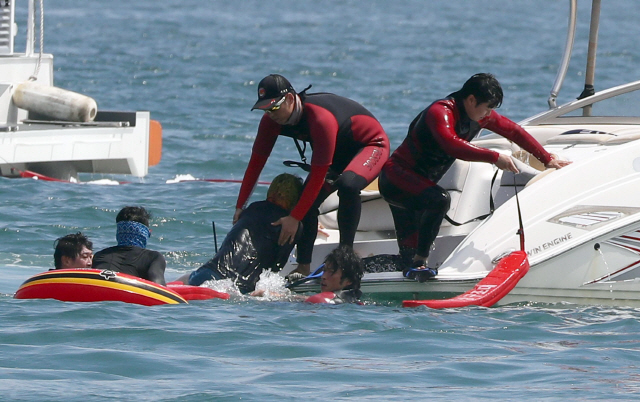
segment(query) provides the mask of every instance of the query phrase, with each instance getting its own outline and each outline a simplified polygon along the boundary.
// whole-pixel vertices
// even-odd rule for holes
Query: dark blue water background
[[[92,238],[97,250],[114,244],[114,215],[124,205],[145,205],[154,215],[150,247],[164,253],[168,262],[167,279],[172,279],[204,263],[213,253],[211,222],[215,220],[220,240],[230,228],[238,184],[186,183],[166,184],[169,179],[188,174],[198,178],[241,179],[248,160],[260,113],[249,110],[256,97],[256,82],[271,72],[282,73],[300,90],[313,83],[313,90],[339,93],[361,102],[379,118],[396,148],[414,116],[430,102],[459,88],[470,75],[486,70],[497,75],[507,94],[500,112],[517,121],[545,109],[564,44],[569,1],[463,1],[354,1],[304,0],[292,2],[163,0],[83,1],[59,0],[45,4],[46,51],[55,54],[55,85],[93,96],[102,110],[149,110],[164,128],[163,160],[146,178],[124,186],[83,185],[0,179],[0,400],[67,401],[154,400],[173,401],[244,400],[523,400],[579,400],[634,399],[640,384],[639,309],[565,305],[524,305],[442,312],[383,305],[326,307],[284,302],[266,302],[241,298],[153,308],[117,303],[83,304],[11,299],[11,295],[25,279],[52,266],[53,239],[80,229]],[[637,79],[640,2],[632,0],[603,1],[596,87],[601,89]],[[578,47],[558,103],[575,98],[583,89],[588,23],[578,25]],[[296,157],[294,143],[280,140],[261,178],[267,181],[285,169],[279,161]],[[589,5],[580,1],[580,17],[589,17]],[[25,26],[21,23],[18,49],[23,49]],[[266,189],[258,186],[254,199],[263,198]],[[83,176],[84,182],[103,177]]]

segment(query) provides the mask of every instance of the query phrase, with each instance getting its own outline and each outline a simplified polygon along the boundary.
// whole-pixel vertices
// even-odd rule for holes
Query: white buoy
[[[29,81],[17,85],[12,98],[16,106],[23,109],[46,116],[54,120],[78,122],[89,122],[94,120],[97,112],[97,105],[94,99],[84,95],[52,86],[48,86]]]

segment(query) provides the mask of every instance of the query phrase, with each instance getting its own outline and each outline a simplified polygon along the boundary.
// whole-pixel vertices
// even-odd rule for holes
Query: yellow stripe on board
[[[34,285],[49,284],[77,284],[88,285],[125,291],[135,293],[161,301],[167,304],[179,304],[179,302],[174,299],[164,296],[158,293],[134,286],[110,281],[87,278],[71,278],[60,277],[56,278],[41,278],[22,285],[20,289],[29,287]],[[179,295],[173,295],[185,303],[188,302]]]

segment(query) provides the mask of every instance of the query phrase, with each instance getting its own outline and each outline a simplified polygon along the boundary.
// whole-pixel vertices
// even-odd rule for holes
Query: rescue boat
[[[548,99],[549,109],[519,123],[544,146],[547,151],[573,163],[558,171],[546,170],[536,159],[502,137],[489,132],[483,133],[472,143],[513,157],[521,174],[498,171],[494,182],[495,167],[489,164],[457,160],[438,184],[449,192],[452,201],[448,215],[459,226],[444,220],[429,257],[428,266],[440,270],[435,279],[421,282],[405,278],[393,265],[382,272],[367,272],[362,281],[362,291],[366,297],[394,300],[438,300],[454,297],[470,291],[491,273],[505,257],[520,250],[518,208],[521,212],[526,241],[523,248],[529,265],[516,284],[495,303],[554,302],[640,307],[640,200],[637,195],[640,184],[640,121],[638,99],[640,80],[599,91],[594,90],[595,57],[601,0],[593,0],[584,91],[576,100],[557,106],[556,101],[571,59],[577,22],[577,0],[569,0],[568,32],[558,74]],[[375,187],[362,191],[362,215],[354,248],[362,257],[398,253],[391,212]],[[333,193],[321,207],[319,221],[322,226],[315,244],[312,266],[319,266],[325,257],[339,242],[337,219],[337,196]],[[313,283],[296,287],[300,291],[311,291],[318,288]],[[292,263],[282,271],[285,275],[296,266]],[[503,278],[510,278],[518,263]],[[420,303],[406,302],[411,307]],[[476,299],[475,305],[484,305]]]

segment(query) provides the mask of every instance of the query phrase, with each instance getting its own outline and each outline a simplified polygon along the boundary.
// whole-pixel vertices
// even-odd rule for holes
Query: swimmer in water
[[[92,264],[93,252],[92,253],[93,244],[83,233],[79,232],[66,235],[57,239],[54,244],[54,269],[81,268],[91,268]]]
[[[253,291],[261,273],[265,270],[278,271],[285,265],[293,248],[294,244],[290,243],[279,244],[278,240],[280,235],[281,227],[271,224],[277,220],[288,215],[297,202],[302,191],[302,179],[297,176],[284,173],[275,177],[267,190],[267,200],[255,202],[241,212],[239,218],[225,238],[219,250],[213,258],[196,270],[177,279],[187,285],[198,286],[206,281],[213,280],[232,279],[242,293],[248,293]],[[302,230],[299,224],[297,238]]]
[[[123,208],[116,217],[116,237],[118,245],[100,251],[93,257],[93,268],[119,272],[142,278],[162,285],[166,285],[164,274],[166,266],[166,260],[160,252],[146,249],[147,241],[152,233],[149,228],[150,214],[142,207],[127,206]]]

